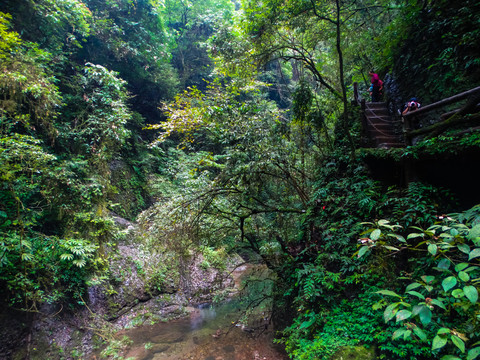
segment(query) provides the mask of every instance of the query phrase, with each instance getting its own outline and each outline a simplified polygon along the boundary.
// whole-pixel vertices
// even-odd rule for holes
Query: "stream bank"
[[[116,341],[116,333],[144,325],[150,325],[187,316],[199,304],[231,298],[237,291],[238,278],[246,270],[246,266],[240,266],[244,261],[238,256],[230,256],[226,262],[218,265],[211,253],[191,250],[183,252],[180,256],[171,251],[161,251],[141,241],[138,229],[131,223],[125,221],[123,225],[124,239],[113,249],[107,249],[108,268],[102,278],[93,278],[86,294],[78,302],[78,306],[69,307],[59,304],[43,304],[35,314],[15,311],[5,305],[0,312],[2,324],[0,343],[0,359],[11,360],[30,359],[34,360],[89,359],[100,349],[113,342],[119,352],[123,345]]]

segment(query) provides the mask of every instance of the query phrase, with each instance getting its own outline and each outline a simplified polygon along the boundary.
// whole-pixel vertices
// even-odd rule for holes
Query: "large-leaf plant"
[[[386,323],[395,321],[399,328],[392,335],[393,340],[408,340],[415,339],[420,343],[430,342],[432,352],[444,360],[477,359],[480,355],[479,327],[480,313],[479,291],[480,285],[480,204],[463,213],[438,217],[438,222],[425,230],[418,227],[412,227],[413,232],[402,233],[402,226],[392,224],[386,220],[370,223],[370,227],[359,241],[361,245],[357,253],[358,257],[368,256],[372,251],[378,255],[380,250],[381,256],[398,256],[401,252],[408,251],[416,261],[417,268],[399,280],[409,280],[401,289],[384,289],[376,293],[386,296],[389,301],[384,310],[384,319]],[[375,307],[379,309],[387,304],[383,298]],[[421,254],[413,257],[414,253]]]

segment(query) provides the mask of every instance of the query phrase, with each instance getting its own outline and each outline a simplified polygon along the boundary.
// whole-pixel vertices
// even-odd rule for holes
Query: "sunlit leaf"
[[[418,336],[421,341],[425,341],[427,340],[427,336],[423,330],[417,326],[416,325],[413,329],[414,334]]]
[[[395,315],[398,310],[399,303],[395,303],[388,305],[384,312],[384,317],[385,323],[386,323],[392,319]]]
[[[480,356],[480,347],[476,347],[476,348],[471,349],[468,351],[467,360],[473,360]]]
[[[464,296],[464,293],[462,289],[456,289],[452,291],[452,296],[456,298],[460,298]]]
[[[407,330],[407,329],[403,327],[399,329],[398,329],[394,332],[392,336],[392,340],[394,340],[402,336]]]
[[[468,275],[469,274],[463,271],[460,271],[458,274],[459,279],[463,281],[464,282],[466,282],[470,280],[470,276]]]
[[[412,316],[412,312],[408,310],[404,309],[397,312],[396,317],[396,322],[402,321],[411,317]]]
[[[464,341],[457,336],[452,334],[451,339],[455,346],[457,346],[462,352],[463,354],[465,351],[465,345]]]
[[[469,264],[467,263],[460,263],[455,266],[455,271],[457,271],[458,272],[463,270],[469,266]]]
[[[390,290],[380,290],[375,292],[376,293],[384,295],[393,296],[400,298],[401,298],[401,296],[394,292]]]
[[[468,245],[464,244],[458,244],[457,247],[460,251],[466,254],[469,254],[470,252],[470,247]]]
[[[470,252],[469,257],[469,262],[472,259],[480,256],[480,248],[476,248]]]
[[[454,287],[457,283],[457,279],[453,276],[452,276],[445,278],[442,282],[442,286],[445,292],[446,291],[447,291]]]
[[[379,229],[375,229],[370,235],[371,240],[375,241],[378,240],[381,234],[381,230]]]
[[[436,335],[433,340],[432,345],[432,350],[435,350],[440,349],[446,345],[447,343],[447,337]]]
[[[420,237],[424,237],[424,234],[422,233],[410,233],[407,237],[407,239],[410,239]]]
[[[425,299],[425,296],[420,293],[416,291],[408,291],[407,293],[411,295],[413,295],[423,300]]]
[[[431,304],[435,305],[445,310],[446,310],[446,308],[444,304],[440,300],[436,299],[432,299],[431,302]]]
[[[465,295],[469,300],[470,302],[474,304],[477,302],[478,298],[478,290],[473,286],[465,286],[463,289],[463,291]]]
[[[406,287],[406,290],[407,292],[422,286],[420,283],[415,282],[410,284]]]

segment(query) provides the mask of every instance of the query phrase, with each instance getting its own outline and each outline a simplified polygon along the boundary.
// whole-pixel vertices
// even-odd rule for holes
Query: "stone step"
[[[390,117],[388,110],[384,110],[378,109],[380,110],[372,109],[368,109],[366,110],[365,111],[365,116],[368,117],[375,117],[379,116],[384,117]]]
[[[386,102],[366,102],[366,104],[365,102],[366,108],[379,107],[385,107],[387,106]]]
[[[406,146],[404,145],[406,144],[397,142],[398,143],[387,142],[389,143],[379,143],[377,146],[377,148],[402,148]]]
[[[399,142],[399,138],[395,136],[387,136],[381,135],[383,136],[379,136],[375,137],[376,143],[397,143]]]
[[[396,148],[405,146],[402,140],[402,136],[396,133],[395,129],[396,121],[392,120],[385,102],[377,102],[375,103],[366,103],[365,116],[367,119],[367,130],[370,138],[377,144],[377,148]]]
[[[367,124],[378,125],[383,124],[381,125],[392,126],[396,123],[386,118],[374,118],[372,119],[368,119]]]

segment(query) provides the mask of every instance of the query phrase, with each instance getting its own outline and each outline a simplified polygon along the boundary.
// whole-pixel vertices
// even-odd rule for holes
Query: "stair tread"
[[[367,127],[366,131],[368,132],[370,138],[375,141],[377,148],[395,148],[404,147],[405,145],[402,140],[403,136],[396,131],[398,120],[397,119],[393,119],[388,110],[386,102],[379,102],[371,103],[365,103],[365,108],[364,115],[367,121]]]

